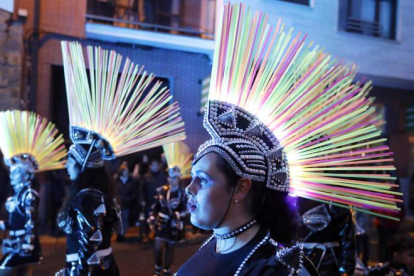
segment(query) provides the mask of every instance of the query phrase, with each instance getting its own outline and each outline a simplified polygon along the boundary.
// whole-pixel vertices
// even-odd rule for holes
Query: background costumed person
[[[3,239],[2,251],[3,255],[0,266],[0,275],[32,275],[33,265],[40,263],[42,257],[41,248],[37,231],[37,218],[39,202],[39,196],[32,186],[34,174],[38,172],[65,168],[63,160],[66,156],[66,150],[63,144],[64,140],[62,135],[58,135],[58,131],[54,124],[34,113],[26,111],[13,110],[0,112],[0,148],[4,156],[5,163],[10,170],[10,181],[13,188],[13,195],[8,198],[5,205],[8,213],[8,221],[0,221],[0,229],[8,231],[8,238]]]
[[[152,207],[149,219],[149,223],[155,231],[155,247],[154,251],[155,263],[155,275],[170,275],[170,269],[173,259],[175,243],[184,238],[184,220],[188,214],[186,210],[187,203],[185,191],[180,185],[181,179],[190,177],[192,155],[188,147],[182,142],[175,142],[163,146],[163,148],[168,166],[168,185],[161,186],[158,190],[155,202]]]
[[[66,268],[59,271],[56,275],[119,275],[119,270],[112,254],[111,237],[114,229],[120,221],[120,213],[112,191],[112,186],[103,167],[104,161],[185,138],[184,125],[179,114],[179,108],[176,102],[169,104],[172,98],[166,88],[161,86],[161,82],[153,83],[154,75],[148,74],[128,59],[124,62],[124,66],[121,71],[122,57],[113,51],[107,51],[97,47],[87,46],[89,74],[86,69],[82,47],[79,43],[62,42],[63,57],[70,123],[70,137],[73,143],[70,148],[67,169],[73,184],[71,193],[64,203],[58,221],[59,227],[65,231],[67,240]]]
[[[126,241],[125,235],[129,227],[129,223],[131,218],[134,213],[135,201],[138,196],[138,183],[135,178],[131,175],[129,171],[127,162],[125,161],[121,163],[121,164],[114,178],[114,183],[117,201],[120,206],[121,210],[122,218],[122,224],[123,228],[121,233],[117,233],[117,242],[122,242]]]
[[[297,202],[298,210],[301,217],[300,224],[298,231],[298,240],[303,244],[305,253],[315,266],[321,276],[328,275],[345,275],[343,274],[353,275],[356,265],[356,236],[355,225],[351,211],[347,209],[331,205],[300,198]]]
[[[204,126],[212,138],[200,146],[193,160],[191,184],[186,188],[191,222],[201,228],[215,232],[202,246],[178,271],[176,275],[296,275],[300,273],[316,273],[305,257],[301,245],[293,245],[296,219],[289,204],[296,197],[300,197],[375,214],[383,210],[391,211],[391,217],[399,211],[396,203],[400,201],[401,194],[390,191],[393,179],[388,173],[372,175],[357,173],[362,170],[371,172],[381,167],[384,171],[393,170],[391,154],[378,128],[381,121],[371,104],[373,100],[367,97],[369,85],[353,84],[355,72],[351,65],[338,63],[318,48],[306,43],[300,34],[292,39],[292,31],[285,32],[283,24],[279,22],[275,28],[267,23],[267,16],[260,12],[252,13],[243,5],[227,5],[224,9],[223,17],[217,35],[208,102],[205,113]],[[369,182],[370,177],[378,178],[380,182]],[[365,144],[372,147],[362,149]]]

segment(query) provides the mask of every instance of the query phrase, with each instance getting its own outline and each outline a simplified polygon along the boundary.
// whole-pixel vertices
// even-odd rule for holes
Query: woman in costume
[[[187,146],[182,141],[163,145],[166,161],[168,165],[168,185],[161,186],[158,190],[155,202],[152,207],[149,218],[149,223],[155,232],[155,247],[154,251],[155,263],[155,275],[161,275],[166,276],[170,275],[170,269],[173,259],[175,243],[184,238],[184,220],[187,215],[186,195],[184,189],[180,187],[181,178],[190,177],[191,163],[192,156]]]
[[[352,67],[339,64],[317,48],[313,48],[299,35],[291,41],[291,32],[286,33],[281,23],[275,27],[268,25],[266,15],[257,11],[254,15],[243,5],[226,5],[217,37],[208,102],[205,113],[204,124],[212,139],[201,145],[193,160],[191,184],[186,188],[191,222],[201,228],[215,232],[188,261],[177,272],[177,276],[196,275],[283,275],[312,274],[316,272],[304,257],[301,245],[291,245],[295,221],[288,203],[296,196],[363,211],[391,210],[398,213],[397,201],[400,194],[388,191],[394,185],[388,183],[392,178],[386,174],[374,175],[384,183],[366,181],[367,174],[358,174],[359,170],[376,170],[379,166],[387,170],[395,169],[390,163],[388,147],[384,145],[377,126],[380,122],[373,107],[369,106],[372,100],[365,97],[368,87],[352,83],[355,72]],[[342,171],[342,174],[330,174],[330,170]],[[368,150],[364,145],[373,145]]]
[[[33,265],[41,262],[42,256],[36,224],[39,201],[38,193],[31,187],[35,172],[64,168],[63,160],[66,156],[66,150],[63,144],[63,135],[57,136],[58,131],[52,123],[34,113],[15,110],[0,113],[0,148],[4,156],[4,160],[10,171],[10,181],[13,188],[13,195],[7,199],[6,208],[9,216],[7,221],[0,221],[0,229],[8,231],[8,238],[3,239],[2,251],[3,255],[0,266],[0,275],[16,275],[21,276],[32,275]]]
[[[119,75],[122,57],[113,51],[109,52],[97,47],[87,46],[89,73],[88,77],[83,56],[82,46],[78,43],[62,42],[63,57],[70,123],[70,137],[73,143],[69,150],[67,167],[70,178],[74,181],[71,193],[64,204],[58,220],[59,227],[66,232],[67,241],[66,268],[59,271],[56,275],[119,275],[119,271],[112,253],[111,238],[114,228],[121,222],[119,209],[114,197],[109,179],[104,170],[104,160],[111,160],[117,157],[185,138],[184,132],[177,103],[166,105],[172,98],[164,88],[160,89],[161,83],[155,83],[144,98],[142,93],[147,89],[154,77],[143,72],[141,68],[126,60],[120,78]],[[143,119],[142,114],[149,115]]]

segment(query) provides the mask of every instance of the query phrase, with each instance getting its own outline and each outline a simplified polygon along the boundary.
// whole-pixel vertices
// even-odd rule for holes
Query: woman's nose
[[[194,191],[194,186],[193,188],[194,184],[193,186],[194,178],[191,182],[185,189],[186,194],[190,196],[191,194],[191,196],[195,196],[196,193]]]

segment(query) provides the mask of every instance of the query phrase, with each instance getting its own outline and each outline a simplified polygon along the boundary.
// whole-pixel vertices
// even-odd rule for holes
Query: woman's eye
[[[203,178],[200,178],[200,183],[203,185],[207,184],[207,180]]]

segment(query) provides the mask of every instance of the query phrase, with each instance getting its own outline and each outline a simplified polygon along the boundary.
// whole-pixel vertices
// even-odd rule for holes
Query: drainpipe
[[[29,110],[36,111],[37,97],[37,88],[38,84],[37,80],[38,66],[39,42],[39,36],[40,14],[40,0],[35,0],[34,11],[34,16],[33,33],[31,41],[31,68],[29,101]]]

